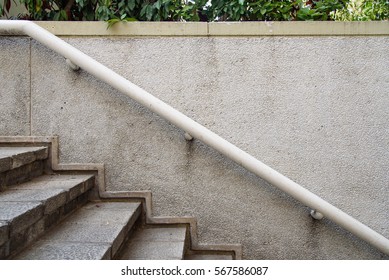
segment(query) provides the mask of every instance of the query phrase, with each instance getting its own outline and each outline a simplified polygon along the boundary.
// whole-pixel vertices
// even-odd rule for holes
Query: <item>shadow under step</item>
[[[33,245],[13,258],[14,259],[43,260],[86,260],[113,259],[127,237],[132,227],[141,214],[141,204],[132,202],[91,202],[86,205],[66,218],[64,221],[54,228],[46,235],[42,237]]]
[[[183,260],[186,246],[186,229],[185,225],[180,227],[152,227],[138,228],[123,247],[123,249],[119,257],[122,260]]]

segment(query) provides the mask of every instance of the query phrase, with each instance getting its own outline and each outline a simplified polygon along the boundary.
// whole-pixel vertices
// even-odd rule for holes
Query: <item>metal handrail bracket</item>
[[[320,219],[324,216],[378,249],[389,256],[389,240],[375,231],[339,209],[288,178],[247,153],[193,120],[147,92],[118,74],[34,23],[29,21],[7,20],[0,20],[0,33],[14,35],[27,35],[63,56],[67,59],[69,65],[76,71],[79,67],[136,101],[181,129],[185,132],[185,138],[189,140],[196,138],[219,152],[276,187],[287,193],[305,205],[313,209],[311,213],[314,218]]]

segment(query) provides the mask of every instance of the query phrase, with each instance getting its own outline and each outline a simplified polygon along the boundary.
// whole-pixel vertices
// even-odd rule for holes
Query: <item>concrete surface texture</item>
[[[25,38],[19,38],[16,42],[13,38],[1,37],[0,64],[0,76],[1,84],[0,97],[1,103],[0,126],[1,134],[8,135],[27,135],[31,132],[29,130],[30,124],[30,108],[29,104],[30,92],[30,69],[29,65],[30,61],[30,41]],[[15,47],[18,51],[18,54],[15,53]]]
[[[389,36],[278,36],[267,37],[63,37],[66,41],[212,130],[257,158],[389,238],[389,121]],[[307,208],[196,140],[188,142],[181,131],[81,70],[75,73],[67,66],[63,58],[32,40],[21,37],[4,37],[0,38],[1,115],[0,135],[60,135],[61,162],[106,163],[107,189],[111,191],[130,190],[152,190],[155,215],[196,216],[199,222],[200,243],[242,243],[245,259],[372,259],[389,258],[327,220],[316,221],[311,218]]]
[[[127,260],[183,260],[185,252],[186,228],[184,227],[157,227],[155,228],[139,228],[124,246],[122,256],[118,259]]]

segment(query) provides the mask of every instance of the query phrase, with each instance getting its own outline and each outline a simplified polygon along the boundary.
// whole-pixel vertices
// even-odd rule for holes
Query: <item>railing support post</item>
[[[193,138],[190,134],[186,132],[184,135],[185,139],[188,141],[194,140],[193,139]]]
[[[310,213],[313,218],[317,220],[320,220],[324,218],[324,215],[321,213],[315,210],[311,210],[311,211]]]
[[[77,71],[81,68],[70,60],[71,59],[66,58],[66,63],[72,70]]]

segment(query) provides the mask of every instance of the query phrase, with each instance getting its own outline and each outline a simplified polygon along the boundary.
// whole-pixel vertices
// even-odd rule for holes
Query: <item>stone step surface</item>
[[[0,147],[0,172],[8,171],[9,170],[31,163],[36,160],[46,159],[48,156],[48,147]]]
[[[141,204],[137,202],[90,202],[67,218],[47,234],[43,236],[33,245],[14,257],[14,259],[41,260],[84,260],[113,259],[128,236],[130,230],[140,215],[141,211]]]
[[[35,178],[30,181],[16,185],[10,186],[4,191],[0,193],[0,259],[7,258],[29,244],[62,218],[81,205],[86,203],[88,191],[94,186],[94,175],[86,175],[79,174],[75,175],[45,175]]]
[[[39,176],[43,173],[44,167],[43,161],[47,159],[49,154],[47,147],[0,147],[0,191],[5,190],[7,186],[27,181],[32,178]]]
[[[186,237],[186,229],[185,225],[180,227],[160,227],[140,228],[134,232],[129,241],[124,246],[119,259],[124,260],[182,260],[184,257]]]

